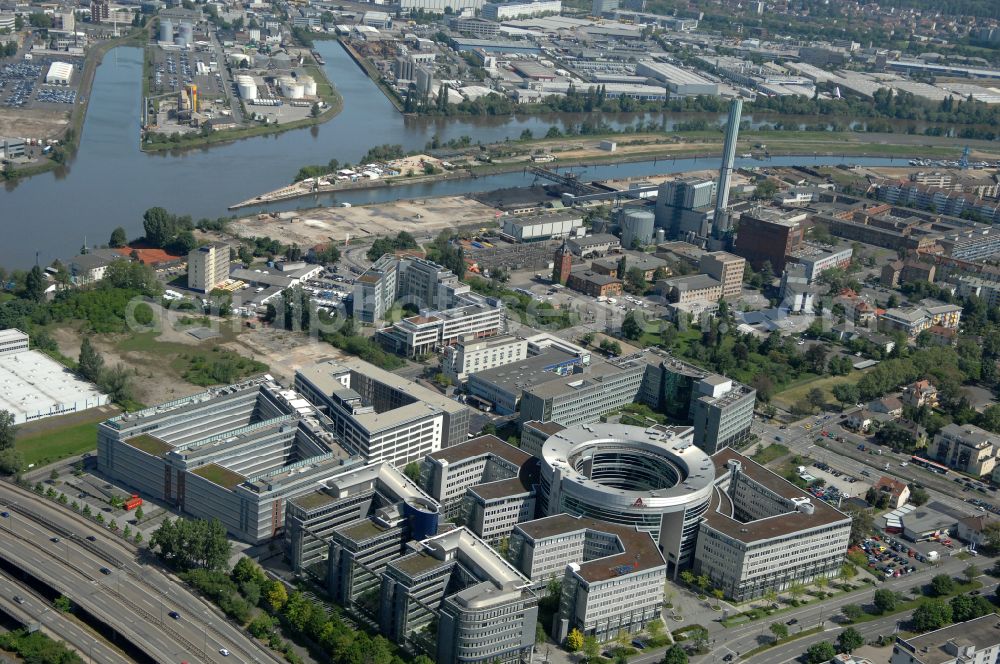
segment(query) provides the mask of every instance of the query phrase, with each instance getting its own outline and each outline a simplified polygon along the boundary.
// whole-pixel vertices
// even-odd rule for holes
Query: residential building
[[[441,363],[443,373],[456,382],[463,382],[470,373],[476,373],[524,360],[528,355],[528,343],[526,339],[509,336],[497,336],[484,339],[464,339],[445,347]]]
[[[443,663],[491,663],[513,664],[529,660],[534,645],[538,611],[536,594],[530,589],[530,582],[507,561],[466,528],[460,527],[409,545],[410,553],[389,563],[381,577],[378,620],[381,635],[399,644],[415,645],[424,639],[425,629],[436,621],[436,639],[434,661]]]
[[[715,483],[710,505],[699,527],[693,559],[693,572],[708,576],[712,586],[723,590],[726,596],[736,601],[746,601],[773,591],[780,592],[795,584],[839,576],[850,538],[851,518],[822,501],[813,501],[811,495],[732,449],[723,449],[712,457],[715,468]]]
[[[228,244],[223,242],[213,242],[192,250],[188,255],[188,288],[194,290],[205,293],[209,293],[219,285],[230,279],[230,248]]]
[[[427,453],[465,441],[468,433],[470,412],[466,406],[420,385],[356,358],[339,361],[331,360],[296,370],[295,387],[310,402],[322,410],[332,421],[330,427],[344,447],[368,462],[387,461],[399,466],[422,459]]]
[[[990,614],[919,635],[906,638],[897,636],[889,663],[894,664],[994,664],[1000,651],[1000,630],[996,629],[1000,618],[995,612]]]
[[[919,408],[925,406],[932,408],[937,407],[938,399],[938,392],[936,387],[927,380],[921,380],[904,387],[901,398],[904,404],[915,408]]]
[[[898,418],[902,416],[903,412],[903,402],[899,397],[893,396],[886,396],[871,402],[868,407],[871,411],[890,415],[891,417]]]
[[[79,286],[92,284],[103,279],[108,267],[116,260],[129,260],[111,249],[103,250],[99,249],[88,253],[75,256],[69,260],[67,266],[72,283]]]
[[[647,428],[609,423],[595,423],[565,429],[547,439],[543,446],[540,486],[542,508],[547,515],[566,514],[593,518],[637,529],[650,535],[656,543],[674,577],[691,562],[699,521],[706,512],[713,492],[715,475],[708,455],[694,444],[692,427],[659,425]]]
[[[746,259],[723,251],[717,251],[704,254],[700,260],[700,270],[722,284],[722,297],[726,298],[741,295]]]
[[[924,331],[929,345],[944,346],[955,346],[958,340],[958,330],[953,328],[949,328],[939,325],[932,325]]]
[[[344,450],[329,429],[329,422],[303,398],[291,390],[285,390],[265,376],[111,418],[98,426],[97,466],[102,475],[157,501],[173,505],[186,514],[199,519],[219,519],[232,536],[254,545],[268,541],[283,530],[286,500],[313,490],[317,482],[360,460]]]
[[[990,474],[996,464],[995,453],[1000,446],[1000,436],[970,424],[961,425],[952,423],[945,426],[934,438],[927,448],[927,457],[962,472],[978,477]]]
[[[633,633],[640,631],[653,619],[658,619],[663,601],[667,564],[652,537],[636,528],[585,517],[559,514],[517,525],[510,540],[508,557],[539,592],[553,579],[561,582],[562,593],[554,630],[555,638],[561,641],[570,630],[577,629],[586,636],[595,636],[601,643],[615,638],[620,632]]]
[[[906,504],[910,495],[910,489],[906,483],[891,477],[883,476],[872,486],[876,492],[883,493],[889,496],[889,507],[896,509]]]
[[[987,542],[987,527],[996,523],[996,517],[983,513],[973,516],[960,518],[957,523],[956,537],[962,542],[968,545],[972,550]],[[996,469],[993,474],[996,475]]]
[[[560,14],[562,7],[561,0],[511,0],[507,2],[487,2],[482,5],[482,16],[487,19],[495,21],[502,21],[521,18],[528,18],[537,16],[556,15]]]
[[[914,340],[922,332],[933,326],[939,326],[946,329],[957,330],[960,322],[962,310],[962,306],[927,300],[923,300],[921,306],[911,307],[900,307],[888,309],[878,317],[879,329],[883,331],[899,331],[904,333],[910,340]]]
[[[779,274],[784,270],[787,257],[801,246],[804,238],[804,223],[808,216],[807,212],[783,211],[767,208],[756,208],[751,211],[742,213],[733,252],[747,259],[755,270],[760,270],[765,262],[770,263],[773,274]]]
[[[1000,282],[994,281],[972,276],[960,276],[957,280],[957,295],[964,298],[975,296],[984,302],[986,306],[991,308],[1000,306]]]

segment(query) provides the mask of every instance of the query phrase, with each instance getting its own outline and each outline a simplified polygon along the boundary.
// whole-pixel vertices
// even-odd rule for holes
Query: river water
[[[108,53],[97,72],[78,154],[65,168],[6,185],[0,196],[0,265],[10,268],[33,265],[37,251],[40,264],[74,255],[85,242],[91,246],[106,243],[112,229],[122,225],[132,239],[142,234],[141,214],[152,205],[197,218],[228,215],[227,206],[289,183],[301,165],[338,159],[341,163],[358,161],[374,144],[398,143],[408,150],[423,148],[436,133],[443,142],[466,135],[484,143],[519,137],[525,128],[542,136],[550,126],[581,122],[587,118],[562,116],[485,118],[404,118],[336,42],[326,41],[315,45],[326,61],[326,71],[345,101],[340,115],[320,126],[183,152],[146,154],[139,151],[142,61],[142,50],[134,47],[119,47]],[[337,200],[360,203],[433,195],[445,195],[532,183],[533,176],[516,173],[481,178],[349,192],[337,196]],[[682,159],[586,168],[586,179],[647,175],[718,167],[718,159]],[[650,120],[671,125],[674,119],[662,114],[592,116],[616,127]],[[839,163],[839,158],[774,158],[771,165]],[[284,202],[269,209],[289,209],[330,202],[330,196]],[[891,160],[850,158],[850,163],[889,164]]]

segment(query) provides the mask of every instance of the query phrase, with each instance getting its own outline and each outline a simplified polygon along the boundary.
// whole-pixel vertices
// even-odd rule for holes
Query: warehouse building
[[[520,524],[515,529],[509,545],[509,558],[540,592],[552,578],[562,583],[562,599],[555,620],[554,637],[561,642],[571,629],[577,629],[586,636],[595,636],[601,643],[616,638],[620,632],[633,633],[640,631],[651,621],[659,618],[664,598],[667,564],[651,536],[637,529],[591,518],[560,514]]]
[[[83,379],[40,351],[30,350],[29,335],[19,330],[11,328],[0,330],[0,410],[6,410],[14,419],[14,424],[22,424],[44,418],[106,405],[109,397],[99,391],[95,385]]]
[[[468,433],[470,411],[466,406],[429,389],[361,360],[346,357],[343,361],[331,360],[298,370],[295,377],[295,388],[310,402],[322,410],[332,421],[331,428],[345,448],[368,462],[386,461],[398,466],[421,460],[427,453],[465,441]]]
[[[715,481],[710,506],[700,526],[693,561],[694,573],[709,576],[712,586],[723,590],[727,597],[740,602],[759,597],[770,591],[780,592],[797,583],[808,583],[820,578],[839,576],[850,538],[851,518],[824,502],[812,500],[811,495],[732,449],[725,449],[713,455]]]
[[[487,19],[495,21],[503,21],[507,20],[559,14],[562,8],[561,0],[512,0],[508,2],[486,2],[482,8],[482,16]]]
[[[525,216],[509,216],[504,218],[502,226],[503,233],[522,242],[527,242],[557,238],[564,238],[576,234],[583,226],[583,216],[575,211],[566,211],[539,215]]]
[[[684,96],[705,95],[718,96],[720,92],[719,85],[691,71],[666,63],[649,60],[642,60],[636,64],[636,74],[661,82],[674,94]]]
[[[314,489],[316,482],[358,461],[342,449],[330,431],[328,421],[295,392],[281,389],[268,375],[109,419],[98,426],[97,464],[103,474],[159,501],[174,505],[182,512],[201,519],[218,518],[234,537],[252,544],[263,543],[281,532],[284,525],[285,500]]]
[[[73,65],[69,63],[58,61],[54,61],[50,66],[45,78],[45,83],[51,85],[60,85],[67,86],[71,84],[73,69]]]

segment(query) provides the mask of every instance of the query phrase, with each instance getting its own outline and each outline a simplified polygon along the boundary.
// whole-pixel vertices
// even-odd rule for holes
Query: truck
[[[143,500],[137,494],[133,494],[124,504],[125,511],[130,511],[137,508],[143,504]]]

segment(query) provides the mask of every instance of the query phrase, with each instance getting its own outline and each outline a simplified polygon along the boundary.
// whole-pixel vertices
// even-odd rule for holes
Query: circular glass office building
[[[541,493],[547,515],[563,513],[585,516],[634,527],[650,533],[674,571],[687,565],[693,552],[700,518],[708,508],[715,478],[715,465],[707,454],[693,444],[693,429],[686,426],[659,426],[647,428],[617,424],[596,423],[568,428],[548,438],[542,448]]]

